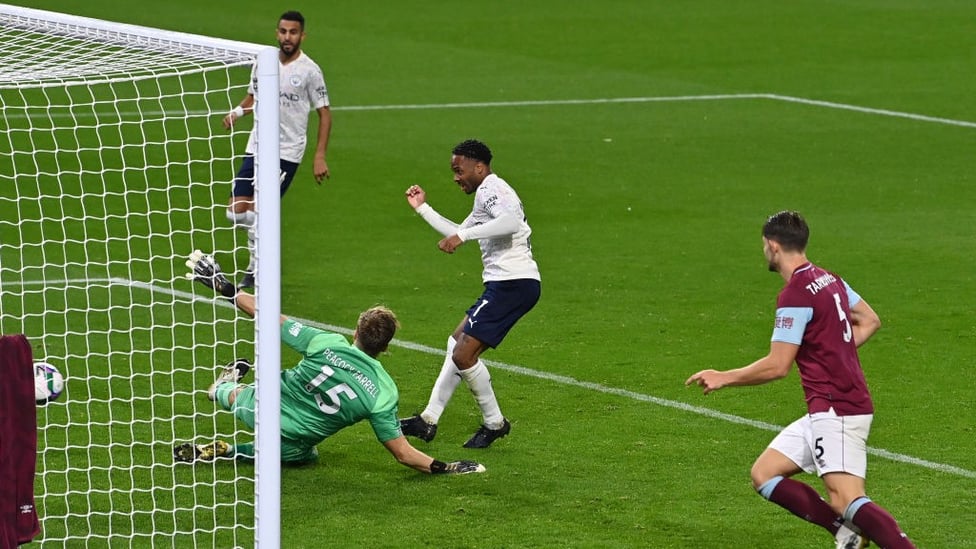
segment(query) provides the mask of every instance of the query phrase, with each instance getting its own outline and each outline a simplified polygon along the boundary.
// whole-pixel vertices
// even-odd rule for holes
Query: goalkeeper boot
[[[501,427],[497,429],[491,429],[483,424],[479,429],[463,446],[465,448],[487,448],[497,439],[508,435],[511,428],[511,424],[507,419],[503,419],[503,423]]]
[[[227,456],[230,451],[230,444],[220,440],[216,440],[212,443],[196,445],[189,443],[184,443],[174,447],[174,459],[179,462],[212,461],[217,458]]]
[[[225,366],[220,374],[212,385],[208,389],[208,398],[212,401],[216,401],[216,390],[218,385],[229,382],[236,383],[241,381],[251,369],[251,362],[246,359],[237,359]]]
[[[845,525],[841,525],[835,537],[837,549],[862,549],[870,545],[869,540],[858,533],[849,528]]]
[[[400,419],[400,427],[403,435],[416,437],[426,442],[432,441],[436,435],[437,431],[437,425],[428,422],[421,417],[422,416],[418,414],[407,418]]]

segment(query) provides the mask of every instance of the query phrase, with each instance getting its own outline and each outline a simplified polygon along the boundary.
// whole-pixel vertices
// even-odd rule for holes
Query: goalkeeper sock
[[[442,368],[432,390],[428,405],[420,415],[427,423],[436,424],[461,380],[461,375],[452,358],[453,350],[456,345],[455,337],[449,336],[447,343],[447,348]]]
[[[237,444],[230,445],[230,448],[226,457],[232,457],[243,460],[253,460],[255,455],[254,443],[243,443]]]
[[[464,378],[472,392],[482,412],[485,426],[491,429],[500,428],[504,422],[504,418],[501,412],[491,384],[491,376],[483,361],[479,359],[473,367],[465,370],[460,370],[460,374]]]

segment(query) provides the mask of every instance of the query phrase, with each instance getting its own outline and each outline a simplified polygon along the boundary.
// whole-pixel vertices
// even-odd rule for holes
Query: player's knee
[[[234,214],[243,214],[254,210],[254,200],[250,197],[243,197],[235,196],[231,198],[227,213],[228,217]]]
[[[452,359],[456,367],[461,370],[465,370],[471,368],[477,363],[478,357],[476,354],[469,352],[462,348],[456,347],[452,353]]]
[[[827,492],[827,500],[830,505],[839,515],[843,513],[852,502],[861,498],[865,498],[864,480],[860,477],[848,473],[840,472],[826,473],[822,478]]]
[[[752,485],[754,489],[758,491],[762,486],[766,482],[770,479],[758,472],[754,464],[750,472],[750,476]]]
[[[846,493],[842,491],[827,490],[827,501],[830,506],[839,516],[843,516],[848,509],[851,503],[866,496],[861,492]]]
[[[750,477],[754,488],[758,491],[767,483],[776,478],[783,478],[778,472],[771,471],[760,461],[756,461],[752,466],[750,473]]]

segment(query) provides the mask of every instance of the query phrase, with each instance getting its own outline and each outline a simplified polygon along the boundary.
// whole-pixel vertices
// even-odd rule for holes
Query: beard
[[[301,43],[300,41],[293,44],[279,42],[279,50],[286,58],[290,58],[294,56],[299,50]]]

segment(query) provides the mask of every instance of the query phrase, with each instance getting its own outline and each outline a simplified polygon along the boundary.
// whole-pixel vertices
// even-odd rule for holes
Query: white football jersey
[[[279,90],[280,158],[295,163],[301,163],[307,144],[307,131],[309,112],[330,105],[327,88],[321,68],[302,51],[297,58],[286,64],[279,63]],[[252,67],[251,82],[248,89],[249,94],[256,95],[257,80],[256,65]],[[255,132],[252,128],[246,148],[246,153],[255,154]]]
[[[514,234],[493,238],[484,238],[477,240],[482,251],[483,273],[483,282],[522,279],[541,280],[539,270],[532,254],[530,237],[532,231],[526,220],[522,203],[514,189],[505,181],[494,174],[489,174],[476,190],[474,203],[472,211],[460,225],[459,234],[466,228],[473,227],[483,224],[499,216],[501,212],[506,212],[518,220],[519,226]]]

